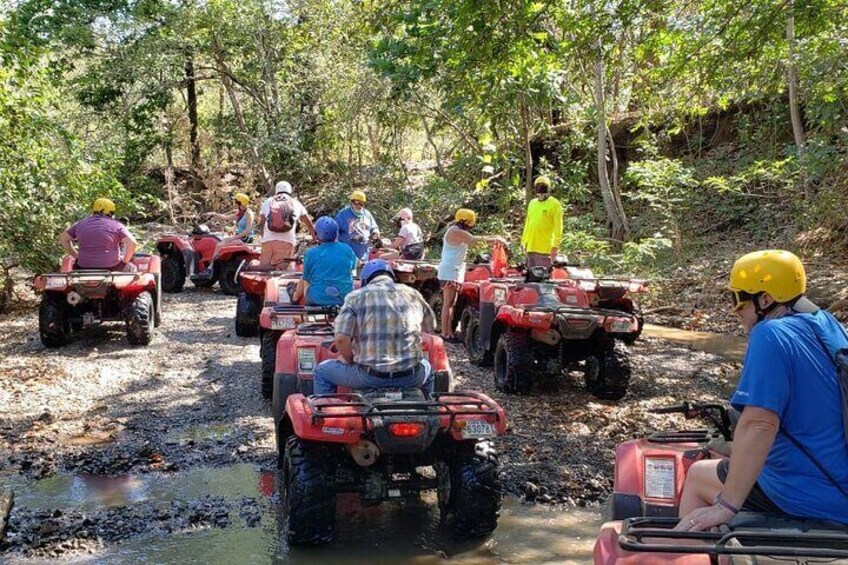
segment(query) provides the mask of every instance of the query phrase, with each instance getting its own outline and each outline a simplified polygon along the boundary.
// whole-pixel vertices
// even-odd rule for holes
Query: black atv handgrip
[[[658,414],[685,413],[686,413],[692,408],[687,402],[682,404],[669,406],[666,407],[654,408],[648,410],[649,413]]]

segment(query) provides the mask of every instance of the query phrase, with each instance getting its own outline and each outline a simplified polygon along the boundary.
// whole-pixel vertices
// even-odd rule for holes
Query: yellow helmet
[[[476,213],[472,210],[464,208],[461,208],[456,211],[455,216],[455,222],[465,222],[469,227],[473,227],[476,223],[477,218]]]
[[[362,191],[358,190],[356,190],[351,193],[349,200],[354,201],[360,201],[364,203],[367,202],[366,194]]]
[[[93,213],[99,213],[110,214],[115,213],[116,207],[113,201],[109,199],[105,198],[99,198],[94,201],[92,205],[92,209]]]
[[[544,175],[541,175],[536,178],[534,182],[534,186],[543,185],[550,189],[552,185],[552,183],[549,177]]]
[[[250,201],[249,197],[245,194],[240,192],[233,195],[233,200],[239,204],[244,206],[248,205]]]
[[[731,291],[755,295],[761,292],[767,292],[777,303],[787,303],[806,292],[806,275],[803,265],[798,257],[789,251],[781,250],[764,250],[746,254],[735,262],[731,272],[728,286]]]

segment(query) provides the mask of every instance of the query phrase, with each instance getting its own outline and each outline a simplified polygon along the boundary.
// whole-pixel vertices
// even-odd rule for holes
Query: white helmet
[[[398,218],[402,220],[406,220],[411,221],[413,217],[412,212],[410,208],[403,208],[398,212],[397,217]]]
[[[291,195],[292,193],[292,187],[290,183],[286,181],[281,181],[276,184],[275,189],[275,194],[285,193]]]

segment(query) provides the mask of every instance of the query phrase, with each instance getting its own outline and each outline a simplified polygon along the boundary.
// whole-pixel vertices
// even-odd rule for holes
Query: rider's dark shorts
[[[409,260],[419,260],[423,257],[424,251],[424,243],[416,243],[407,246],[402,249],[400,254],[402,259]]]
[[[743,504],[740,510],[756,512],[779,514],[787,514],[782,510],[767,496],[758,483],[755,483]],[[727,477],[729,470],[729,460],[725,459],[719,462],[717,469],[717,474],[720,481],[724,483]]]

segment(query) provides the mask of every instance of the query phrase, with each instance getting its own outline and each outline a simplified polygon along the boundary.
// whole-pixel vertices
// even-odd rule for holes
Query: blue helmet
[[[329,216],[323,216],[316,221],[315,230],[318,240],[322,242],[329,242],[334,241],[338,238],[339,228],[336,220]]]
[[[388,262],[382,259],[372,259],[365,263],[361,271],[360,276],[363,286],[368,284],[373,278],[382,273],[390,275],[394,279],[394,274],[392,269]]]

